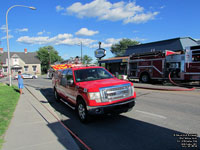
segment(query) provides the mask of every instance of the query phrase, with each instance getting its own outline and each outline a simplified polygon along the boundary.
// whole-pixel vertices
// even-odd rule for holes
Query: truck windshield
[[[114,78],[109,72],[102,68],[90,68],[88,69],[75,70],[74,72],[75,74],[75,78],[76,82],[90,81],[95,80],[106,79],[110,78]]]

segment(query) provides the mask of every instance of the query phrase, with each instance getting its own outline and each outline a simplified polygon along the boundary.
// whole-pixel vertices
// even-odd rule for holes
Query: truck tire
[[[77,109],[77,113],[79,118],[82,123],[86,123],[90,121],[90,117],[87,110],[85,102],[83,100],[79,100],[77,104],[76,111]]]
[[[148,73],[142,73],[140,77],[140,81],[143,83],[149,83],[150,81],[150,77]]]
[[[60,101],[60,97],[55,88],[54,89],[54,96],[56,100],[56,101]]]

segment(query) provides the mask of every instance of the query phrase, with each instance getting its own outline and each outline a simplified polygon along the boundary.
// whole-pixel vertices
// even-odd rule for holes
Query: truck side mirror
[[[72,86],[74,82],[71,78],[70,80],[67,80],[67,85],[71,86],[71,84]]]

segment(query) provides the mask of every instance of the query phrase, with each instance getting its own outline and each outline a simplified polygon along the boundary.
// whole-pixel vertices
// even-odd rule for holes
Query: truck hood
[[[116,78],[112,78],[110,79],[95,80],[93,81],[79,82],[78,85],[82,88],[84,88],[91,92],[99,91],[98,90],[99,88],[113,86],[123,84],[130,83],[130,82],[122,80]]]

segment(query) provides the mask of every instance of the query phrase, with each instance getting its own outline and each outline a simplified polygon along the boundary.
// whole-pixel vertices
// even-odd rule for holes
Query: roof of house
[[[26,64],[39,64],[41,63],[37,56],[37,53],[35,52],[26,52],[28,53],[20,52],[10,52],[10,58],[18,57],[23,60]],[[6,63],[7,56],[8,58],[7,52],[2,52],[4,53],[0,53],[0,61],[4,63]]]
[[[138,45],[130,46],[127,49],[124,55],[124,56],[128,56],[134,53],[136,54],[139,53],[155,51],[161,51],[168,50],[175,51],[184,50],[185,48],[189,46],[193,46],[198,45],[197,41],[189,37],[178,37],[180,38],[176,38],[165,40],[159,41],[148,43]]]

